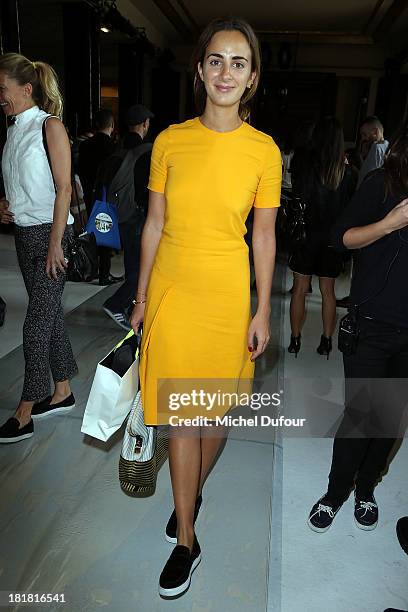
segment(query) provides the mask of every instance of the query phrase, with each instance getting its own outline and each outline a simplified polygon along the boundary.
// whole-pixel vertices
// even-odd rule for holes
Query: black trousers
[[[331,500],[342,504],[355,484],[357,496],[363,498],[373,490],[386,467],[389,454],[397,439],[403,435],[406,424],[408,393],[408,328],[402,328],[377,321],[360,318],[360,334],[356,354],[349,356],[343,356],[345,376],[345,411],[334,440],[331,470],[329,477],[328,495]]]
[[[64,315],[61,301],[67,275],[59,271],[57,280],[48,278],[46,271],[46,261],[52,223],[27,227],[15,226],[15,242],[18,260],[29,299],[29,303],[23,329],[23,345],[25,361],[25,373],[22,400],[29,401],[42,400],[50,394],[50,369],[55,383],[72,378],[78,371],[64,322]],[[68,226],[62,241],[64,256],[69,257],[69,240],[72,229]]]
[[[98,247],[98,276],[100,281],[107,279],[109,277],[111,269],[111,261],[112,249],[104,247]],[[84,183],[83,187],[84,191],[84,199],[86,207],[87,213],[87,217],[89,220],[93,206],[92,189],[88,184],[86,189]]]
[[[99,280],[103,281],[109,277],[111,268],[111,249],[104,247],[98,247],[99,272]]]
[[[120,234],[124,257],[125,280],[115,293],[105,302],[105,306],[114,312],[121,312],[126,314],[134,298],[138,280],[140,264],[141,232],[141,225],[138,221],[119,224]]]

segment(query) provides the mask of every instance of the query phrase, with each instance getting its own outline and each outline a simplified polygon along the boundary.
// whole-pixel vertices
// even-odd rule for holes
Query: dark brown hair
[[[386,191],[387,195],[400,195],[408,193],[408,119],[399,129],[394,137],[386,154],[384,162],[385,179]]]
[[[345,168],[345,162],[344,139],[343,129],[339,121],[333,117],[325,117],[318,122],[314,129],[312,137],[312,148],[317,172],[323,185],[332,190],[336,190],[344,176]]]
[[[259,83],[261,62],[259,43],[257,38],[251,26],[245,21],[241,19],[232,17],[228,18],[216,19],[208,24],[201,34],[192,57],[192,68],[194,75],[194,94],[197,113],[200,115],[204,112],[206,103],[207,95],[205,86],[200,77],[198,70],[198,63],[202,66],[205,58],[205,54],[212,37],[217,33],[223,31],[238,31],[244,35],[249,45],[251,52],[251,72],[256,71],[256,75],[251,88],[246,90],[241,99],[239,107],[239,115],[242,120],[246,120],[249,114],[249,102],[254,97]]]
[[[0,56],[0,71],[5,72],[10,78],[14,79],[22,86],[31,83],[33,91],[32,96],[36,104],[42,109],[51,115],[62,116],[63,106],[62,96],[59,88],[57,75],[51,66],[44,62],[32,62],[24,56],[16,53],[8,53]]]

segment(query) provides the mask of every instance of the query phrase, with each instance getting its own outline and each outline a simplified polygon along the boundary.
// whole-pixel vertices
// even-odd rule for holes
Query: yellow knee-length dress
[[[158,135],[153,146],[149,190],[165,194],[166,204],[163,230],[148,285],[140,363],[140,383],[146,425],[166,424],[166,406],[160,406],[159,386],[164,379],[230,380],[253,379],[254,366],[248,348],[247,335],[251,317],[248,248],[244,239],[246,230],[245,221],[253,205],[258,208],[279,207],[282,167],[280,151],[271,137],[255,129],[245,122],[237,129],[227,132],[216,132],[204,126],[198,117],[168,128]]]

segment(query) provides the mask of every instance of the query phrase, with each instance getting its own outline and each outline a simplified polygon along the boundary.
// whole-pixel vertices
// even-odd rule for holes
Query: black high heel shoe
[[[301,346],[301,336],[299,333],[299,336],[291,336],[290,344],[288,348],[288,352],[293,354],[294,353],[295,354],[295,358],[297,358],[297,355],[300,350]]]
[[[330,337],[326,337],[322,334],[321,337],[320,343],[316,350],[321,355],[325,355],[327,356],[327,360],[329,359],[329,355],[332,350],[332,338]]]

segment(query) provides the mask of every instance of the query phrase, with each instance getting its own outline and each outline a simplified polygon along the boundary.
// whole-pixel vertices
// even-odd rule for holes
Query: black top
[[[98,132],[92,137],[82,142],[79,148],[78,165],[78,172],[84,193],[84,199],[88,209],[93,206],[93,190],[98,168],[102,162],[108,158],[114,151],[116,147],[114,141],[106,134],[102,132]]]
[[[354,191],[354,181],[350,168],[346,166],[343,178],[336,190],[329,189],[322,183],[313,160],[313,156],[309,153],[308,158],[306,155],[298,156],[292,171],[292,178],[293,194],[298,197],[305,206],[305,216],[307,244],[312,247],[327,246],[331,244],[330,235],[333,226],[349,201]]]
[[[378,320],[398,326],[408,327],[408,227],[399,231],[395,231],[358,251],[353,272],[351,291],[351,300],[353,304],[360,305],[360,313]],[[333,229],[332,238],[335,248],[341,251],[347,250],[343,243],[343,236],[348,229],[368,225],[379,221],[403,199],[407,197],[407,194],[386,196],[384,170],[378,170],[367,177],[357,191]],[[361,303],[368,299],[366,303]]]

